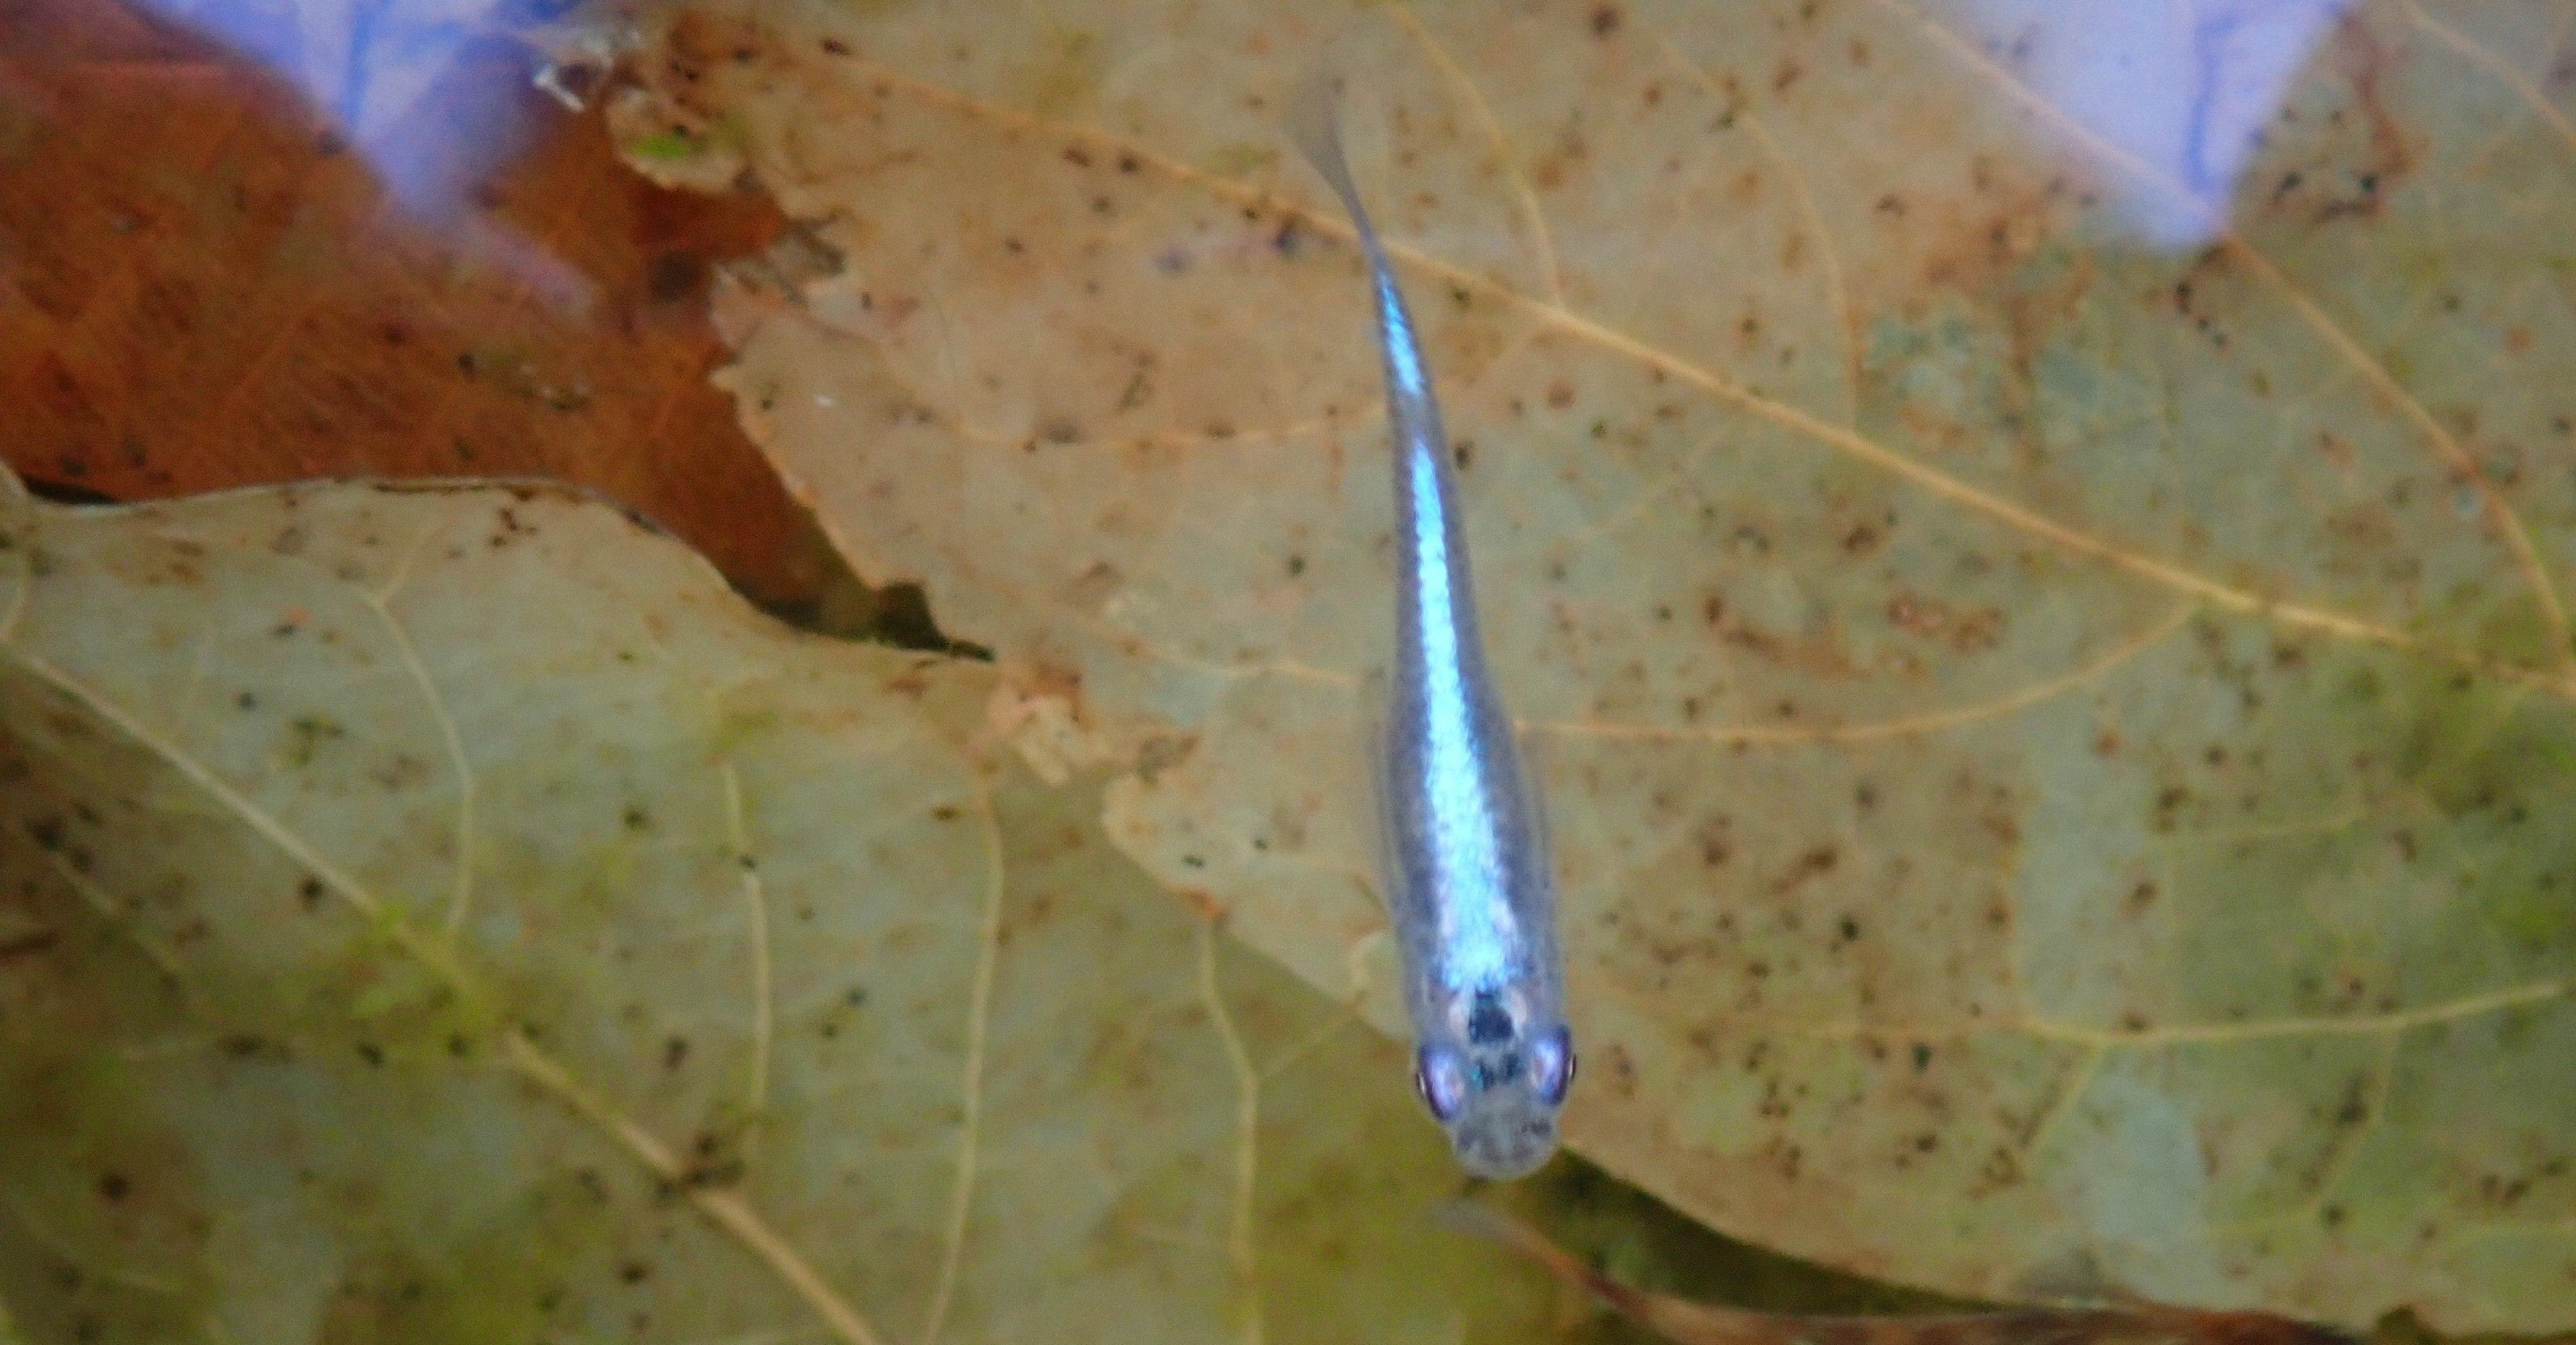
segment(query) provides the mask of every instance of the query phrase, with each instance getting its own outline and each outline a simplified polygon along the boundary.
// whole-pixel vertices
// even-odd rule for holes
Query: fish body
[[[1369,270],[1388,395],[1393,444],[1396,564],[1394,642],[1377,763],[1385,881],[1416,1039],[1416,1084],[1467,1170],[1490,1179],[1516,1177],[1537,1168],[1555,1150],[1558,1114],[1576,1062],[1564,1015],[1562,962],[1544,820],[1486,665],[1450,450],[1412,322],[1388,259],[1356,195],[1328,103],[1318,103],[1299,130],[1303,147],[1352,219]]]

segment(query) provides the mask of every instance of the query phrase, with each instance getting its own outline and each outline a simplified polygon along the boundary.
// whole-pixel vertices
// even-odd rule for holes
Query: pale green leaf
[[[346,487],[263,491],[147,508],[78,511],[32,503],[0,476],[0,1154],[0,1296],[31,1339],[122,1341],[1114,1341],[1527,1339],[1558,1311],[1559,1294],[1492,1248],[1435,1230],[1424,1213],[1458,1186],[1444,1146],[1415,1113],[1397,1050],[1157,892],[1100,834],[1097,787],[1050,788],[976,754],[991,675],[976,665],[796,636],[750,611],[694,556],[603,506],[527,489]]]

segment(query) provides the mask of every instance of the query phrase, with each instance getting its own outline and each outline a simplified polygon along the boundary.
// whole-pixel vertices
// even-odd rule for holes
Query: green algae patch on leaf
[[[980,751],[993,675],[979,664],[800,636],[751,611],[699,558],[607,507],[524,486],[340,487],[256,491],[149,507],[73,510],[34,502],[0,477],[0,1153],[0,1300],[31,1339],[300,1341],[1530,1339],[1561,1295],[1492,1247],[1432,1231],[1425,1213],[1457,1188],[1439,1137],[1416,1118],[1396,1049],[1171,901],[1101,834],[1098,782],[1052,788]]]
[[[2447,1329],[2576,1325],[2576,950],[2566,761],[2576,722],[2566,598],[2576,526],[2567,389],[2576,336],[2554,252],[2576,212],[2565,120],[2545,98],[2570,36],[2547,4],[2365,4],[2316,27],[2204,238],[2167,248],[2121,212],[2161,202],[2167,227],[2211,202],[2049,85],[2124,6],[1829,1],[1749,5],[1045,6],[987,25],[963,11],[703,4],[659,32],[640,67],[657,119],[734,119],[750,177],[811,234],[798,256],[740,268],[721,309],[743,419],[869,580],[921,582],[944,629],[993,651],[1057,760],[1111,763],[1110,830],[1153,873],[1299,976],[1400,1031],[1375,883],[1360,687],[1387,655],[1389,494],[1365,285],[1345,221],[1278,145],[1286,95],[1319,64],[1342,74],[1353,164],[1410,293],[1455,439],[1487,640],[1550,793],[1582,1074],[1565,1123],[1571,1145],[1722,1231],[1868,1275],[1983,1299],[2118,1294],[2363,1324],[2402,1306]],[[1077,25],[1097,84],[1060,97],[1048,36]],[[2189,59],[2215,82],[2234,28]]]

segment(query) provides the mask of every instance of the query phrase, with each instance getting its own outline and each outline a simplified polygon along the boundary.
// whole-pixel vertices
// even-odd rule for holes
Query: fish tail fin
[[[1382,254],[1378,239],[1362,204],[1343,151],[1339,110],[1342,79],[1327,66],[1318,65],[1301,77],[1288,102],[1284,128],[1303,156],[1335,193],[1353,222],[1363,248],[1375,260]]]

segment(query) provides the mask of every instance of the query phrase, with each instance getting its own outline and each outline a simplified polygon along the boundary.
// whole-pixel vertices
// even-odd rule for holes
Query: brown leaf
[[[652,188],[614,162],[597,116],[572,117],[531,87],[525,52],[496,33],[468,45],[413,114],[431,126],[495,120],[515,127],[527,151],[471,192],[472,224],[405,222],[366,161],[277,78],[197,37],[121,6],[26,0],[0,7],[0,400],[12,408],[6,460],[33,481],[126,500],[320,476],[542,475],[597,489],[670,527],[766,604],[811,600],[825,565],[810,523],[736,428],[730,405],[705,382],[720,350],[704,314],[709,261],[760,247],[777,227],[775,211],[751,197],[709,198]],[[498,96],[509,106],[496,118],[475,103]]]

